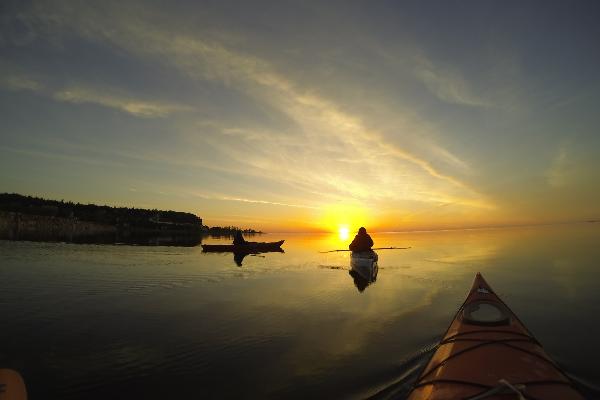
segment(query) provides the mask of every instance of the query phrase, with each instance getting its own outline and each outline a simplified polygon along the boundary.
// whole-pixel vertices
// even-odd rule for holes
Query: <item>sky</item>
[[[0,15],[0,190],[78,202],[187,211],[199,215],[209,226],[230,225],[273,231],[322,231],[365,226],[370,230],[389,231],[558,223],[600,218],[600,44],[600,3],[593,1],[287,1],[93,1],[2,1]]]

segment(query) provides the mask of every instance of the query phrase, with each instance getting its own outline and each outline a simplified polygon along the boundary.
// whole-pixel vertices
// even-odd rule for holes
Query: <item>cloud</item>
[[[469,174],[473,172],[469,164],[452,153],[446,149],[434,143],[430,143],[428,147],[435,156],[437,158],[441,160],[447,164],[465,173],[469,173]]]
[[[318,207],[309,206],[305,205],[283,203],[264,200],[251,199],[241,198],[225,197],[221,197],[220,200],[233,201],[248,203],[265,204],[270,205],[274,205],[287,207],[300,208],[314,209],[318,209]]]
[[[75,31],[89,40],[106,42],[152,63],[164,63],[196,81],[211,81],[243,93],[257,103],[267,105],[295,123],[295,130],[292,134],[267,127],[252,127],[231,124],[225,119],[216,122],[211,135],[192,130],[187,135],[188,147],[208,145],[230,159],[221,163],[234,162],[243,173],[298,188],[306,196],[317,196],[321,201],[344,200],[375,201],[381,199],[411,199],[427,202],[438,202],[440,198],[470,207],[490,207],[489,201],[467,184],[422,155],[390,142],[383,133],[345,107],[344,100],[326,96],[315,87],[301,86],[265,58],[253,55],[230,44],[214,40],[210,32],[191,32],[173,25],[150,23],[153,11],[144,6],[124,12],[108,7],[106,14],[85,6],[71,7],[59,2],[50,10],[43,9],[36,16],[65,31]],[[161,117],[186,110],[185,106],[146,101],[111,91],[71,86],[54,94],[56,100],[74,103],[92,103],[120,110],[141,117]],[[481,106],[485,103],[469,91],[465,82],[457,76],[443,73],[426,63],[419,71],[424,82],[441,100],[457,103]],[[446,162],[464,167],[466,163],[436,144],[436,150]],[[353,157],[362,162],[341,164],[336,160]],[[405,131],[420,131],[418,121]],[[114,18],[104,18],[105,14]]]
[[[295,144],[281,134],[242,130],[238,128],[224,128],[224,134],[244,134],[247,138],[266,139],[259,146],[270,148],[272,152],[257,151],[254,156],[248,154],[247,147],[238,150],[230,147],[223,151],[242,160],[256,170],[286,172],[277,175],[291,181],[301,182],[323,192],[332,191],[341,195],[364,199],[380,197],[383,192],[394,197],[393,192],[375,186],[380,179],[371,180],[359,179],[351,170],[339,171],[339,167],[328,157],[329,149],[333,148],[340,152],[354,154],[363,161],[355,168],[358,173],[369,169],[379,176],[393,173],[380,167],[385,160],[398,171],[398,161],[404,161],[412,164],[433,177],[463,191],[462,195],[453,197],[456,202],[463,202],[466,206],[489,207],[488,202],[466,184],[453,176],[441,172],[428,161],[396,145],[388,143],[382,133],[369,128],[359,117],[343,111],[339,105],[315,92],[301,90],[279,73],[267,62],[252,56],[239,54],[214,43],[209,43],[193,38],[179,39],[175,35],[174,44],[166,49],[160,45],[156,52],[170,51],[168,59],[173,59],[189,75],[206,79],[208,75],[220,79],[228,84],[242,87],[253,96],[274,106],[293,120],[303,131],[302,145],[312,163],[312,168],[298,168],[302,163],[295,163],[300,158],[295,152]],[[443,156],[456,164],[466,165],[446,151]],[[219,75],[207,74],[207,71],[220,71]],[[475,197],[467,202],[462,201],[467,196]],[[161,33],[159,37],[173,37]],[[152,45],[147,45],[145,51],[151,49]],[[328,170],[325,175],[318,170]],[[444,152],[438,145],[438,152]],[[417,196],[416,190],[411,196]]]
[[[191,107],[175,104],[170,104],[157,102],[153,102],[113,93],[108,93],[106,89],[101,90],[83,87],[72,87],[55,92],[53,96],[56,100],[78,104],[87,103],[97,104],[106,107],[115,109],[140,117],[154,118],[161,117],[165,117],[176,112],[189,111]]]
[[[308,209],[313,209],[311,210],[319,209],[319,207],[309,205],[305,204],[296,204],[274,201],[258,199],[254,199],[241,197],[234,197],[220,194],[201,192],[194,191],[189,193],[195,197],[197,197],[206,200],[213,200],[226,201],[257,204],[270,205],[295,208]],[[186,189],[180,188],[181,191]]]
[[[17,91],[27,91],[38,92],[43,91],[44,85],[37,81],[29,77],[22,75],[15,75],[7,74],[0,78],[0,85],[10,90]]]
[[[429,91],[435,95],[438,99],[448,103],[476,107],[491,107],[492,105],[489,101],[475,94],[470,87],[468,83],[458,72],[440,68],[433,65],[431,61],[423,57],[417,57],[415,69],[414,73],[418,79],[422,81]]]
[[[139,117],[152,118],[164,117],[177,112],[182,112],[192,110],[190,106],[142,99],[123,93],[123,91],[108,87],[74,86],[53,91],[38,79],[32,78],[25,73],[17,72],[10,72],[5,68],[0,68],[0,86],[12,91],[29,91],[44,96],[50,96],[55,100],[77,104],[90,103],[119,110]]]

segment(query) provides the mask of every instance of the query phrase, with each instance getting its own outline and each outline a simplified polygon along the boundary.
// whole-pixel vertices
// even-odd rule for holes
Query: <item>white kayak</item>
[[[351,257],[351,269],[357,273],[363,278],[369,282],[375,281],[378,271],[378,256],[376,252],[372,251],[366,251],[364,252],[352,252]]]

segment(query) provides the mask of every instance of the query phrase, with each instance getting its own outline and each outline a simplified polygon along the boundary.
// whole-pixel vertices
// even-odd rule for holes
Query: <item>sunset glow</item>
[[[10,0],[0,3],[0,311],[4,346],[0,347],[0,385],[11,399],[127,399],[399,398],[414,400],[497,398],[508,388],[523,398],[600,399],[595,337],[600,336],[600,267],[600,0],[559,1],[421,0]]]
[[[235,5],[193,3],[179,9],[166,2],[105,1],[98,4],[51,1],[18,3],[0,23],[0,117],[0,190],[79,202],[187,211],[202,217],[207,225],[234,225],[270,231],[338,231],[343,224],[351,234],[362,225],[370,231],[420,230],[582,221],[600,217],[599,113],[590,112],[598,103],[598,80],[595,73],[600,67],[595,36],[586,24],[555,24],[550,16],[533,25],[515,17],[504,4],[472,4],[463,8],[442,4],[437,12],[392,2],[352,7],[345,3],[301,2],[279,6],[240,2]],[[546,7],[543,12],[560,17],[577,12],[587,15],[583,8],[567,11]],[[493,14],[494,30],[476,23]],[[536,19],[540,11],[523,6],[522,13]]]

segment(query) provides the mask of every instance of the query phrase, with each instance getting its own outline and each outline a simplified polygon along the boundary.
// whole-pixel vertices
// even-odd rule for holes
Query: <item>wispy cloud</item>
[[[293,121],[296,126],[294,133],[231,124],[226,121],[217,121],[212,129],[216,135],[205,135],[198,131],[189,133],[186,139],[190,146],[210,145],[240,166],[244,173],[301,189],[303,194],[321,198],[354,199],[367,202],[382,199],[410,199],[428,202],[438,202],[440,198],[468,207],[490,207],[490,202],[474,189],[447,170],[443,170],[424,155],[404,148],[387,140],[383,133],[344,107],[344,100],[326,96],[317,89],[300,86],[266,59],[250,54],[205,35],[192,34],[173,26],[151,24],[143,17],[152,11],[141,7],[139,12],[110,12],[116,17],[108,20],[99,17],[96,11],[80,5],[75,12],[70,6],[58,7],[49,18],[41,11],[37,17],[48,19],[60,29],[74,30],[88,39],[104,41],[147,60],[167,64],[194,80],[216,82],[244,93],[259,104],[265,104]],[[54,98],[63,102],[97,104],[141,117],[162,117],[188,109],[184,106],[147,101],[114,92],[76,86],[64,89],[54,94]],[[420,68],[420,75],[427,87],[443,100],[463,104],[482,106],[487,104],[469,91],[465,82],[458,77],[440,71],[428,64]],[[464,168],[467,164],[437,144],[438,156],[448,163]],[[340,164],[337,160],[351,155],[362,162]],[[417,124],[408,128],[419,131]],[[246,199],[245,197],[229,196],[233,199]],[[280,202],[294,206],[295,202]]]
[[[113,88],[81,85],[67,87],[54,91],[40,79],[35,79],[23,73],[7,71],[4,67],[0,72],[0,87],[13,91],[28,91],[44,96],[49,96],[58,101],[78,104],[89,103],[115,109],[135,116],[147,118],[156,118],[165,117],[174,113],[193,110],[191,106],[157,101],[151,101],[136,97]]]
[[[300,160],[294,142],[279,133],[233,128],[222,129],[224,134],[243,134],[252,146],[251,139],[268,139],[260,143],[261,147],[267,147],[270,151],[257,150],[254,154],[248,153],[247,148],[228,147],[224,152],[246,163],[250,167],[264,172],[279,171],[278,177],[291,181],[299,181],[311,186],[320,185],[321,191],[331,191],[360,198],[376,197],[384,191],[373,187],[380,179],[370,181],[359,178],[349,170],[341,171],[328,156],[328,149],[332,148],[359,156],[364,161],[355,170],[371,170],[378,175],[389,174],[389,170],[384,172],[380,166],[384,157],[398,170],[398,163],[407,162],[419,168],[430,176],[448,184],[451,192],[462,191],[455,201],[459,202],[466,197],[474,197],[464,205],[487,206],[488,201],[465,183],[447,173],[441,172],[429,161],[396,145],[388,143],[382,134],[370,128],[358,117],[343,111],[339,105],[313,91],[309,92],[300,89],[265,60],[229,49],[219,43],[200,39],[173,32],[166,33],[142,24],[134,24],[135,29],[130,29],[126,35],[111,37],[120,45],[135,51],[141,47],[136,44],[144,42],[143,51],[173,61],[177,67],[190,76],[200,79],[216,79],[245,90],[248,94],[274,107],[297,123],[302,130],[302,142],[304,159],[321,168],[298,168],[306,164],[294,162]],[[483,105],[456,83],[445,80],[446,95],[452,91],[452,101]],[[215,139],[213,146],[224,146]],[[318,170],[327,170],[328,174],[321,174]],[[445,159],[451,158],[447,151]],[[169,43],[162,43],[169,37]],[[455,157],[453,163],[460,163]],[[337,172],[338,176],[332,179]]]
[[[32,78],[22,75],[15,75],[8,73],[4,76],[0,76],[0,86],[15,91],[28,91],[37,92],[41,91],[44,87],[44,85],[38,81]]]
[[[214,215],[262,213],[271,217],[269,207],[289,219],[309,215],[314,207],[324,209],[349,204],[391,220],[415,210],[428,210],[418,218],[439,222],[442,217],[466,225],[463,219],[501,221],[510,215],[534,219],[531,210],[558,215],[570,204],[585,204],[590,212],[597,210],[597,158],[593,153],[598,141],[593,104],[595,94],[592,74],[597,60],[590,60],[587,50],[595,46],[591,36],[543,24],[539,27],[551,42],[569,43],[564,63],[543,68],[557,57],[551,48],[540,49],[518,38],[532,26],[519,23],[499,37],[491,31],[514,25],[513,12],[502,7],[492,7],[497,20],[493,30],[471,22],[488,16],[490,7],[449,15],[452,23],[440,22],[436,15],[399,4],[369,10],[332,4],[287,4],[271,9],[267,16],[257,6],[239,3],[234,9],[219,2],[172,7],[163,0],[149,4],[141,0],[89,2],[47,0],[15,2],[0,19],[0,101],[4,101],[3,128],[0,139],[7,162],[29,162],[37,168],[16,168],[15,179],[34,185],[38,178],[31,172],[49,166],[80,166],[93,181],[109,181],[102,160],[128,166],[120,196],[153,197],[138,180],[167,194],[157,201],[208,207]],[[559,145],[565,128],[574,130],[571,145]],[[193,196],[193,190],[207,190],[212,196],[206,201]],[[434,23],[440,35],[423,34]],[[341,17],[361,24],[334,24]],[[472,29],[474,40],[463,41]],[[61,138],[66,144],[46,143]],[[539,57],[526,57],[533,49]],[[137,195],[126,188],[139,188]]]
[[[58,100],[77,104],[86,103],[98,104],[105,107],[116,109],[139,117],[146,117],[150,118],[165,117],[173,113],[190,110],[191,108],[183,105],[152,102],[127,96],[109,92],[105,89],[95,89],[83,87],[72,87],[55,92],[53,97]]]
[[[442,101],[454,104],[476,107],[489,107],[493,105],[490,102],[482,97],[475,94],[468,83],[459,72],[437,67],[432,62],[426,58],[421,56],[416,59],[415,73],[416,77],[422,81],[429,91]]]
[[[296,204],[291,204],[271,201],[254,199],[239,198],[229,197],[221,197],[220,200],[233,201],[248,203],[263,204],[280,206],[297,208],[318,209],[318,207]]]
[[[445,163],[465,173],[471,174],[473,171],[470,165],[465,161],[457,156],[446,149],[434,143],[430,143],[428,147],[435,156],[436,158],[440,159]]]
[[[191,194],[196,197],[206,200],[213,200],[226,201],[246,203],[259,204],[278,206],[285,207],[308,209],[319,209],[319,207],[309,205],[305,204],[296,204],[274,201],[258,199],[247,198],[241,197],[235,197],[219,194],[192,191]]]

